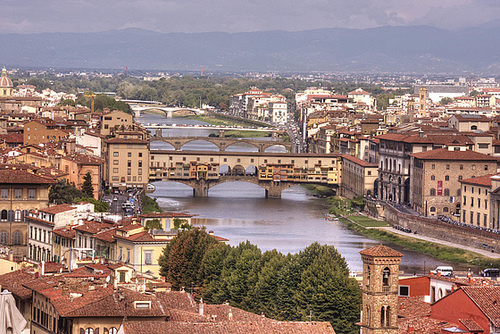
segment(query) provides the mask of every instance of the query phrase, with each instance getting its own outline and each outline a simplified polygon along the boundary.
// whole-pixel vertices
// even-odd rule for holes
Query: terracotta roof
[[[4,289],[8,290],[21,299],[29,299],[33,296],[31,290],[23,286],[23,284],[36,280],[34,273],[30,273],[26,271],[22,270],[15,271],[0,275],[0,286]]]
[[[193,217],[193,215],[184,213],[176,212],[163,212],[159,213],[153,213],[143,214],[138,217],[145,218],[166,218],[183,217],[188,218]]]
[[[86,155],[82,154],[72,154],[74,155],[64,156],[63,159],[75,162],[75,163],[83,165],[99,165],[103,164],[104,160],[100,158],[93,156]]]
[[[358,165],[365,167],[378,167],[378,164],[370,163],[367,162],[358,158],[347,154],[343,154],[342,157],[343,158],[348,160]]]
[[[452,117],[455,117],[458,121],[475,122],[489,122],[492,120],[491,119],[483,115],[475,115],[477,114],[472,115],[464,114],[456,114]]]
[[[169,309],[175,309],[189,312],[193,312],[198,313],[198,308],[194,300],[190,294],[184,292],[174,291],[162,292],[157,292],[156,296],[163,306],[164,308]]]
[[[378,257],[401,257],[404,255],[403,254],[389,247],[382,245],[377,245],[366,249],[365,249],[359,252],[362,256],[363,255]]]
[[[463,151],[451,151],[445,148],[428,151],[410,154],[414,157],[423,160],[436,160],[473,161],[497,161],[497,157],[487,155],[477,152],[469,150]]]
[[[419,296],[415,297],[399,297],[399,304],[400,310],[399,308],[398,316],[406,318],[412,318],[416,317],[429,316],[431,313],[431,304],[424,302],[424,296]]]
[[[118,238],[128,240],[134,242],[165,242],[169,240],[167,239],[156,239],[151,236],[147,231],[143,231],[132,235],[127,237],[121,236],[115,236],[115,238]]]
[[[57,182],[52,178],[47,177],[34,174],[30,173],[25,170],[14,170],[10,169],[6,170],[2,169],[0,172],[0,183],[15,184],[47,184],[49,185]]]
[[[468,331],[473,332],[483,332],[484,330],[481,326],[477,324],[474,320],[470,319],[459,319],[459,321]]]
[[[490,175],[486,175],[478,177],[461,180],[460,182],[463,183],[478,185],[483,186],[491,186],[491,177],[495,175],[496,174],[488,174]]]
[[[95,234],[101,231],[108,229],[112,227],[112,225],[105,223],[99,222],[95,222],[91,221],[93,222],[84,222],[84,224],[80,225],[74,227],[74,231],[75,230],[82,232],[93,234]]]
[[[106,242],[110,242],[111,243],[116,242],[116,240],[114,237],[116,234],[116,229],[110,229],[112,230],[102,231],[99,232],[93,235],[94,239],[98,239]]]
[[[116,138],[112,138],[105,141],[108,143],[115,144],[146,144],[150,143],[146,140],[138,139],[130,139]]]
[[[500,327],[500,286],[469,286],[465,287],[460,287],[464,292],[476,305],[485,315],[495,327]]]
[[[51,214],[56,214],[68,211],[74,210],[78,209],[70,204],[61,204],[59,205],[52,206],[47,208],[39,209],[39,211]]]
[[[124,322],[123,326],[126,334],[141,334],[146,333],[167,334],[210,334],[214,333],[223,334],[300,334],[333,334],[335,333],[330,323],[326,322],[294,322],[264,321],[241,322],[237,321],[229,322],[185,322],[169,321],[163,322],[143,321],[141,322]]]

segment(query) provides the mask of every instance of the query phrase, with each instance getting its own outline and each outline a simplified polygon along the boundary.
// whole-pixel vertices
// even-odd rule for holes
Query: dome
[[[3,68],[2,73],[0,79],[0,88],[13,88],[13,83],[11,79],[7,77],[7,72],[5,68]]]

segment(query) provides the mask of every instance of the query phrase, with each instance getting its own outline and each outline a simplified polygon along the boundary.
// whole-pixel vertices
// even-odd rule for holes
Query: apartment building
[[[456,217],[460,213],[461,207],[460,199],[462,195],[461,185],[460,181],[489,174],[496,173],[497,163],[497,158],[468,150],[464,151],[454,151],[453,148],[444,148],[411,154],[410,183],[410,206],[419,213],[426,216],[432,216],[443,215]]]
[[[461,181],[461,192],[462,196],[461,201],[461,222],[471,225],[487,228],[491,228],[490,219],[490,196],[492,184],[491,177],[495,174],[487,174],[487,175],[465,179]]]
[[[342,180],[341,189],[342,195],[351,199],[358,196],[370,196],[374,195],[375,187],[375,183],[378,177],[378,164],[370,163],[350,155],[344,154],[342,157],[343,164],[342,173]]]
[[[149,176],[149,141],[141,139],[129,139],[113,138],[106,141],[106,151],[105,180],[110,188],[117,189],[124,189],[134,187],[144,188],[147,185]]]
[[[106,136],[113,135],[116,131],[128,129],[132,128],[133,124],[133,115],[117,110],[107,113],[103,114],[101,122],[101,134]]]

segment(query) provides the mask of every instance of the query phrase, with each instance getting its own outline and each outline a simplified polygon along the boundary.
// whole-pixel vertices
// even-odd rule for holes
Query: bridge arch
[[[256,165],[252,164],[246,167],[246,175],[253,175],[258,176],[258,169]]]
[[[183,151],[195,151],[199,150],[206,151],[221,151],[221,149],[219,145],[213,141],[209,140],[208,138],[206,139],[201,138],[197,138],[195,139],[189,140],[183,143],[179,146],[178,145],[178,150]],[[197,148],[196,146],[201,144],[202,143],[206,143],[211,144],[210,147]]]
[[[243,166],[239,164],[233,166],[230,174],[234,176],[245,176],[246,174],[246,168]]]
[[[235,148],[239,146],[246,148],[251,149],[251,151],[242,151],[244,152],[259,152],[259,147],[256,145],[252,143],[242,140],[237,140],[225,146],[225,151],[232,152],[243,152]]]
[[[264,152],[276,153],[277,152],[283,152],[283,153],[287,152],[287,148],[284,144],[278,143],[265,147]]]

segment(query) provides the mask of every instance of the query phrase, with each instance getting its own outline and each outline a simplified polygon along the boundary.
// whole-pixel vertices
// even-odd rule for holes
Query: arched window
[[[19,231],[15,231],[13,235],[14,243],[14,245],[21,245],[22,243],[22,233]]]
[[[430,210],[430,212],[436,212],[436,208],[435,207],[431,207]]]
[[[88,328],[85,330],[85,334],[94,334],[94,330],[92,328]]]
[[[463,176],[461,175],[460,176],[459,174],[458,179],[460,182],[463,178]]]
[[[449,181],[449,175],[445,175],[445,181]]]
[[[370,326],[371,324],[371,313],[370,306],[367,306],[366,311],[366,321],[365,323]]]
[[[443,212],[449,212],[449,208],[448,207],[444,207],[443,210]]]
[[[109,334],[117,334],[118,332],[117,328],[113,327],[112,326],[109,330]]]
[[[368,289],[370,285],[371,273],[370,266],[367,266],[367,287]]]
[[[444,196],[450,196],[450,190],[447,188],[445,188],[444,191]]]
[[[8,215],[7,210],[2,210],[1,213],[0,219],[3,220],[7,220]]]
[[[383,269],[382,275],[382,279],[383,287],[389,287],[390,279],[390,269],[387,267]]]
[[[436,190],[437,189],[433,188],[431,189],[430,190],[430,196],[435,196],[436,194]]]
[[[16,210],[15,213],[15,221],[17,222],[21,221],[21,212],[20,210]]]
[[[0,234],[0,244],[5,245],[7,244],[8,235],[6,231],[1,231]]]
[[[472,125],[471,128],[471,130],[477,130],[477,125]]]
[[[457,196],[461,196],[461,189],[459,189],[461,188],[457,189]]]
[[[435,179],[435,175],[431,175],[431,181],[434,181]]]

